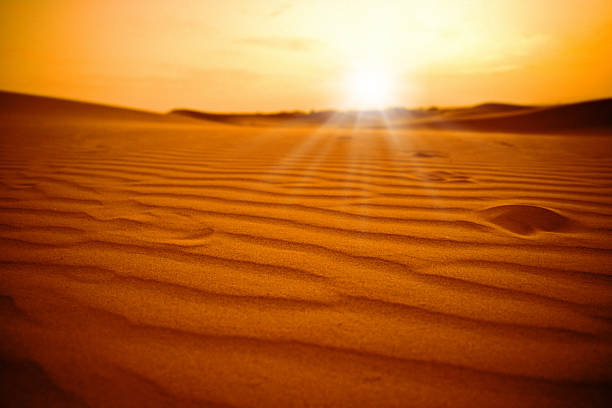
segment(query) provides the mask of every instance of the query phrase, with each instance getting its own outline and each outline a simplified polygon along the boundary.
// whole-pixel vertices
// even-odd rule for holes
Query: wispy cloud
[[[292,51],[305,52],[312,51],[322,46],[321,42],[317,40],[307,38],[295,37],[290,37],[286,38],[282,37],[248,37],[236,41],[241,44],[250,45],[269,48],[286,51]]]

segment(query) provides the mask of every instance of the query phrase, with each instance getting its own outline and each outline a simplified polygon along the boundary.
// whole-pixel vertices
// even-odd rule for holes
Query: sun
[[[350,108],[363,109],[381,109],[389,106],[392,100],[393,88],[393,77],[389,72],[379,69],[362,69],[351,72],[348,76],[346,82],[348,98],[347,104]]]

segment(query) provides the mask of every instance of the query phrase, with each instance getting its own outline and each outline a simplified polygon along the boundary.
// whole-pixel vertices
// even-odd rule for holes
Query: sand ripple
[[[608,136],[548,136],[311,128],[265,129],[160,120],[134,113],[118,118],[88,106],[82,119],[43,120],[40,125],[3,121],[0,142],[0,347],[5,400],[14,406],[374,406],[606,406],[612,367],[612,160],[599,154],[612,146]]]

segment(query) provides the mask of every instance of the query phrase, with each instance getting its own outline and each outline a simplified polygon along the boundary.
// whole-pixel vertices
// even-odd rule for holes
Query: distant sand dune
[[[328,126],[333,123],[337,127],[352,128],[356,122],[360,127],[373,128],[416,129],[431,129],[438,130],[523,133],[550,133],[583,131],[596,131],[606,133],[612,132],[612,99],[598,100],[566,105],[537,107],[495,103],[488,103],[465,108],[438,108],[427,110],[390,109],[382,112],[371,111],[359,112],[335,112],[331,111],[310,113],[298,112],[286,112],[267,114],[227,114],[203,112],[181,109],[171,111],[171,116],[179,116],[240,126],[300,126],[309,125]]]
[[[187,118],[176,115],[168,115],[145,111],[91,103],[67,100],[50,97],[36,96],[4,91],[0,91],[0,119],[3,125],[17,124],[22,126],[24,122],[38,122],[38,124],[54,121],[69,120],[65,125],[70,125],[71,122],[83,120],[98,121],[103,120],[107,122],[111,121],[162,122],[192,122]]]
[[[528,111],[534,109],[532,106],[528,106],[499,103],[484,103],[472,107],[451,109],[444,111],[444,115],[447,117],[475,116],[508,113],[512,112],[516,113],[522,111]]]
[[[424,113],[418,121],[440,115],[451,121],[473,120],[479,130],[497,129],[489,133],[425,129],[346,128],[350,116],[331,124],[303,122],[294,128],[249,123],[225,123],[0,92],[0,315],[1,401],[3,406],[291,407],[522,406],[569,407],[609,406],[612,381],[612,140],[604,114],[608,101],[548,109],[488,103],[463,111]],[[577,135],[566,133],[571,119],[589,129]],[[550,116],[571,118],[551,134]]]
[[[610,132],[612,128],[612,99],[603,99],[594,101],[549,107],[527,109],[511,110],[500,113],[481,115],[477,108],[472,117],[465,117],[458,119],[433,118],[427,123],[412,123],[412,127],[441,128],[450,128],[456,130],[464,130],[533,133],[592,129]]]

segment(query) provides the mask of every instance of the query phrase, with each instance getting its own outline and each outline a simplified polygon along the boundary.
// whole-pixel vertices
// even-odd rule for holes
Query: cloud
[[[242,44],[269,48],[286,51],[291,51],[306,52],[315,50],[321,46],[321,42],[317,40],[307,38],[293,37],[283,38],[285,37],[250,37],[236,41]]]

